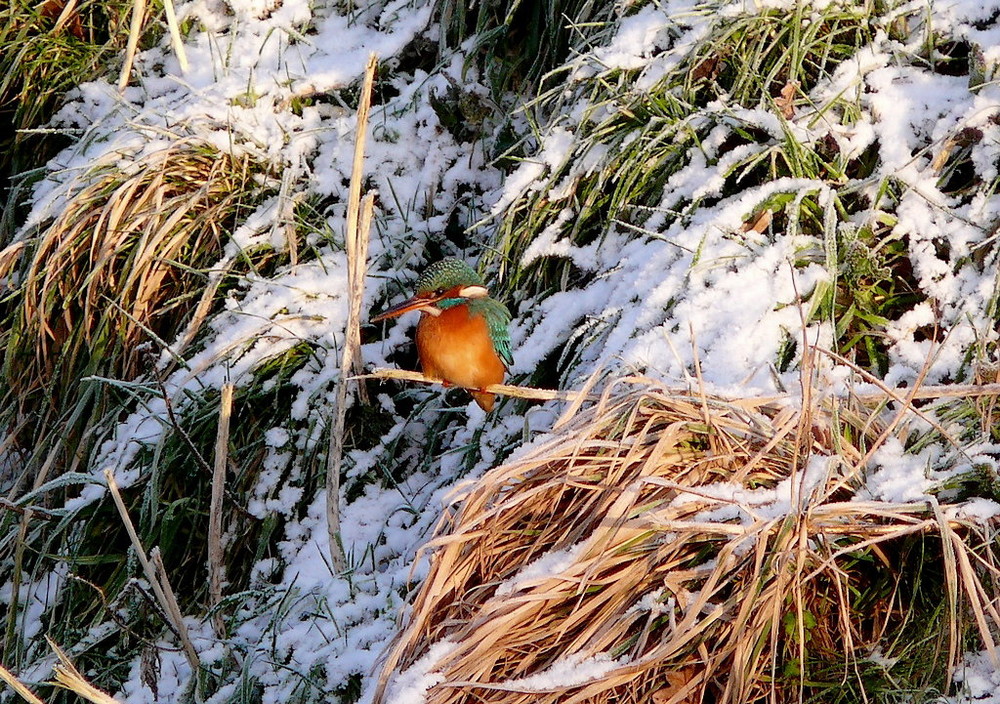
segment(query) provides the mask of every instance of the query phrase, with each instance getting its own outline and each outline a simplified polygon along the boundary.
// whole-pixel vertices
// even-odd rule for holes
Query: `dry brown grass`
[[[198,305],[199,296],[213,296],[216,288],[205,287],[206,267],[218,261],[236,212],[244,205],[250,191],[258,190],[251,183],[253,165],[248,157],[235,157],[187,140],[181,140],[143,158],[126,175],[117,166],[93,177],[33,241],[11,245],[17,252],[0,252],[0,260],[10,269],[20,265],[20,311],[7,350],[7,363],[18,368],[7,378],[20,381],[19,397],[49,383],[55,368],[72,360],[84,366],[120,345],[123,353],[115,365],[120,376],[133,377],[141,365],[138,344],[154,335],[168,338]]]
[[[942,678],[957,661],[970,616],[982,645],[990,648],[1000,620],[990,585],[1000,574],[984,528],[944,510],[934,502],[895,504],[854,500],[861,463],[888,428],[860,405],[846,403],[804,413],[772,401],[737,401],[674,393],[641,379],[611,387],[596,404],[564,420],[554,438],[462,490],[431,544],[430,572],[416,597],[407,624],[386,661],[377,699],[389,701],[390,679],[427,655],[433,644],[451,641],[445,652],[420,668],[438,674],[441,682],[427,691],[428,703],[499,702],[506,704],[593,702],[723,702],[800,701],[841,683],[864,689],[860,669],[873,648],[912,626],[910,583],[898,546],[920,539],[937,546],[945,610],[935,643]],[[571,686],[539,686],[523,679],[544,672],[560,661],[597,657],[616,659],[609,671]],[[819,670],[807,671],[818,661],[835,663],[831,682],[816,682]],[[562,550],[556,562],[533,574],[524,567]],[[768,494],[783,496],[783,509],[769,509]]]
[[[36,448],[32,470],[36,485],[53,471],[63,472],[85,454],[88,419],[100,419],[102,393],[79,383],[88,376],[130,380],[149,370],[168,340],[179,351],[192,342],[218,300],[218,291],[232,267],[242,265],[241,255],[223,254],[230,232],[262,198],[264,169],[253,157],[228,155],[193,138],[177,138],[169,146],[141,157],[124,169],[120,164],[98,167],[82,177],[84,183],[39,232],[0,251],[0,280],[11,288],[0,311],[5,323],[0,340],[4,355],[4,389],[7,400],[8,427],[18,433],[7,438],[18,448]],[[257,264],[265,257],[254,255]]]

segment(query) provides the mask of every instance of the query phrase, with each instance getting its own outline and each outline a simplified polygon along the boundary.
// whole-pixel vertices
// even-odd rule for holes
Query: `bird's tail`
[[[489,412],[493,409],[495,402],[495,395],[491,393],[476,391],[470,391],[471,394],[476,402],[484,411]]]

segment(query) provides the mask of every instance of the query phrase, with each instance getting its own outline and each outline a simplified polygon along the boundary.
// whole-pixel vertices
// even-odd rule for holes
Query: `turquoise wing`
[[[470,308],[476,313],[481,315],[485,318],[492,343],[500,358],[509,369],[514,364],[511,348],[511,342],[508,327],[512,317],[506,306],[498,301],[489,297],[476,299],[470,302]]]

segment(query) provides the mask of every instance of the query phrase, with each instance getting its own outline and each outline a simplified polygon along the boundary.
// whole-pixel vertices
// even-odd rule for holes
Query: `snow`
[[[667,14],[655,6],[647,6],[642,8],[635,14],[620,20],[615,38],[605,47],[596,48],[593,58],[607,69],[641,69],[647,64],[652,53],[668,45],[668,32],[671,23]]]
[[[564,550],[548,552],[522,568],[516,575],[497,586],[495,594],[499,596],[509,596],[522,589],[529,590],[536,580],[544,581],[549,575],[564,573],[568,567],[572,566],[585,547],[585,543],[580,543]]]
[[[970,160],[984,182],[997,179],[1000,88],[994,81],[971,93],[967,76],[944,76],[898,58],[909,47],[878,29],[870,43],[811,91],[810,105],[788,122],[767,108],[718,99],[666,136],[684,157],[643,219],[626,213],[594,242],[575,244],[568,232],[580,214],[577,189],[643,136],[640,129],[612,145],[593,137],[593,129],[662,81],[719,18],[793,7],[792,0],[725,3],[716,13],[693,1],[667,0],[642,6],[611,26],[605,42],[572,57],[560,112],[538,126],[518,167],[506,175],[489,159],[485,136],[461,142],[442,125],[430,99],[458,85],[474,96],[490,93],[462,50],[434,69],[393,73],[398,57],[415,38],[437,41],[430,0],[375,1],[353,14],[301,0],[239,0],[225,11],[209,0],[178,2],[178,16],[197,26],[184,41],[191,68],[184,74],[166,42],[139,55],[133,84],[122,94],[105,78],[79,86],[52,123],[79,139],[54,159],[35,188],[22,237],[61,210],[99,164],[131,172],[180,138],[267,165],[259,202],[232,234],[215,269],[219,273],[257,246],[283,252],[288,202],[313,196],[332,201],[323,230],[297,244],[315,255],[267,274],[242,273],[193,346],[182,347],[183,331],[158,363],[163,371],[175,356],[185,362],[164,377],[162,390],[175,406],[194,405],[228,382],[247,389],[262,366],[306,344],[312,356],[292,375],[288,418],[263,432],[263,468],[246,506],[253,516],[285,518],[271,554],[253,566],[251,591],[235,616],[231,635],[219,639],[205,618],[187,617],[206,665],[236,657],[242,665],[207,701],[228,701],[243,677],[261,684],[263,702],[298,701],[303,687],[322,700],[358,677],[369,702],[379,656],[395,635],[405,593],[427,572],[419,553],[461,481],[476,478],[511,452],[514,457],[545,437],[560,412],[557,404],[485,415],[474,405],[452,409],[439,389],[410,388],[400,395],[416,409],[380,434],[376,447],[348,452],[344,477],[361,491],[341,508],[348,578],[331,569],[325,494],[305,492],[300,457],[323,452],[338,380],[348,302],[343,208],[352,161],[354,118],[337,93],[357,81],[372,51],[386,63],[386,98],[374,107],[364,168],[380,201],[362,310],[402,297],[433,250],[472,258],[483,252],[504,216],[536,196],[558,205],[522,255],[521,265],[553,258],[569,260],[584,276],[570,289],[512,302],[513,376],[524,378],[566,346],[580,345],[575,359],[557,370],[563,384],[573,386],[597,371],[640,372],[673,385],[684,385],[698,367],[708,388],[721,392],[770,395],[797,388],[797,371],[774,368],[783,343],[801,340],[809,293],[836,276],[823,260],[825,241],[790,222],[785,232],[742,230],[760,207],[783,195],[832,212],[835,183],[790,176],[730,192],[730,176],[782,146],[787,134],[811,148],[830,134],[846,162],[876,145],[881,169],[858,191],[870,200],[870,226],[890,197],[876,189],[880,178],[899,185],[893,236],[907,241],[915,279],[926,298],[885,327],[889,387],[910,386],[923,371],[929,383],[952,381],[965,372],[969,350],[999,342],[990,306],[997,293],[996,258],[975,268],[967,263],[997,237],[985,224],[1000,220],[1000,195],[980,193],[968,200],[943,192],[933,161],[954,134],[974,127],[983,137],[970,146]],[[102,472],[109,468],[124,489],[145,479],[142,455],[166,442],[172,430],[164,397],[136,392],[139,400],[102,446],[99,464],[59,481],[75,489],[63,508],[71,515],[108,498]],[[986,444],[960,457],[936,444],[915,452],[894,435],[873,454],[857,500],[926,502],[945,481],[996,455]],[[798,485],[750,492],[722,483],[703,491],[733,501],[704,520],[778,518],[827,476],[826,459],[813,457]],[[930,29],[975,41],[992,67],[1000,60],[1000,30],[978,28],[994,5],[966,0],[940,4],[907,41],[919,43]],[[183,701],[192,681],[189,665],[173,642],[162,642],[155,694],[137,657],[119,694],[129,703]],[[21,639],[37,637],[67,575],[63,562],[54,571],[21,582]],[[604,656],[587,660],[566,657],[546,672],[505,685],[538,690],[587,681],[623,664]],[[426,671],[453,646],[445,639],[389,684],[392,704],[419,704],[443,675]],[[956,677],[965,691],[952,701],[997,701],[1000,673],[987,656],[970,652]],[[411,344],[412,318],[366,331],[363,356],[367,366],[395,366],[395,353]],[[560,570],[574,551],[544,555],[497,589],[503,595]],[[955,518],[988,521],[1000,515],[997,503],[979,498],[954,511]],[[461,252],[441,234],[455,220],[463,226],[481,222]],[[837,392],[851,384],[849,372],[820,356],[821,373]],[[805,332],[820,348],[832,346],[831,324],[817,320]],[[615,101],[590,94],[594,76],[621,88]],[[768,139],[730,147],[736,130],[757,130]],[[372,405],[395,414],[395,401],[381,389]],[[422,456],[428,436],[441,440],[437,456]],[[949,331],[934,343],[922,332],[935,324]],[[0,603],[11,604],[13,584],[0,584]],[[838,103],[856,101],[860,113],[847,118]]]
[[[386,695],[386,700],[403,704],[421,704],[424,700],[424,696],[428,688],[445,680],[442,675],[425,671],[430,665],[446,655],[450,650],[454,649],[454,644],[446,640],[442,640],[432,645],[426,654],[412,666],[395,678]]]
[[[569,655],[556,662],[546,670],[533,675],[501,683],[501,686],[519,692],[546,691],[561,687],[579,686],[599,679],[605,675],[626,664],[622,659],[615,659],[606,653],[584,658],[577,655]]]
[[[69,570],[66,564],[60,563],[51,571],[43,574],[39,579],[32,581],[31,575],[24,573],[20,576],[22,581],[16,593],[13,588],[13,581],[0,585],[0,604],[3,604],[5,613],[10,609],[12,603],[16,603],[21,615],[17,621],[20,625],[18,636],[26,641],[33,639],[40,635],[46,620],[44,616],[48,609],[58,604],[60,600],[60,590],[66,580]]]

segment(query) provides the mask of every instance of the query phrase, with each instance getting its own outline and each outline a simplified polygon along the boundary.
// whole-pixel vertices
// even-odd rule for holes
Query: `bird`
[[[476,403],[486,412],[492,411],[495,403],[495,395],[484,390],[490,385],[502,383],[513,362],[508,326],[512,316],[504,304],[491,297],[482,277],[464,261],[456,258],[445,258],[429,266],[417,279],[414,296],[372,317],[371,323],[393,318],[411,311],[421,311],[415,338],[421,370],[426,377],[468,389]]]

